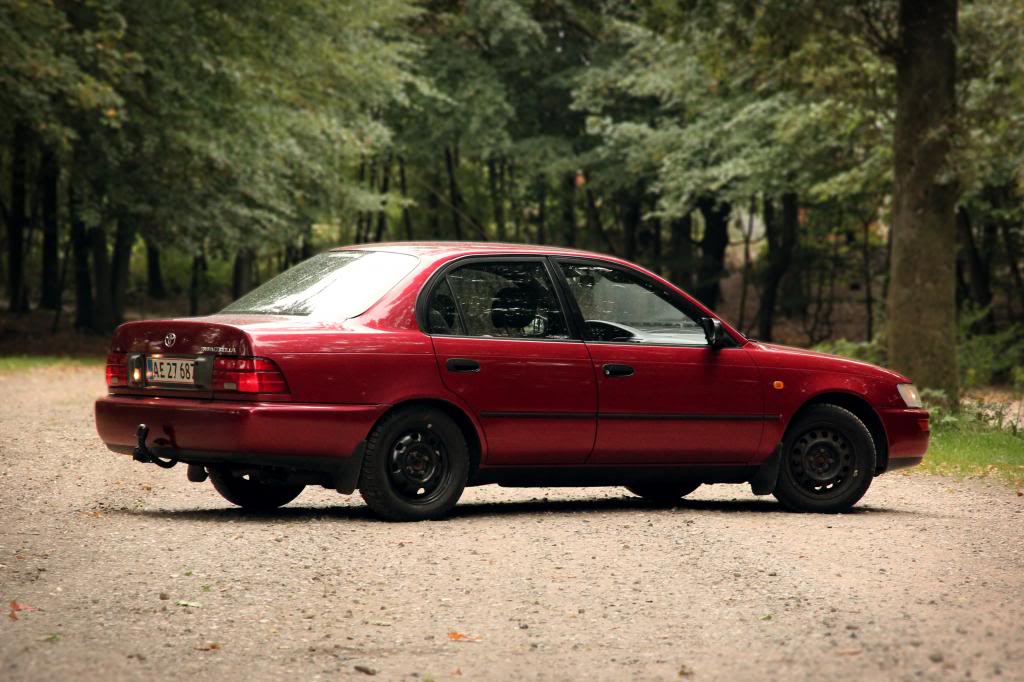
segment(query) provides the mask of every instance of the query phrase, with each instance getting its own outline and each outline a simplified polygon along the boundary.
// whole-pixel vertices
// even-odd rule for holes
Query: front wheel
[[[268,511],[285,505],[294,500],[304,489],[305,485],[269,482],[245,476],[239,476],[227,469],[211,469],[209,475],[214,488],[228,501],[249,511]]]
[[[359,484],[360,494],[372,510],[385,519],[395,521],[413,521],[443,518],[454,507],[466,486],[469,468],[469,452],[465,436],[459,426],[441,410],[424,407],[411,407],[388,415],[375,427],[367,441]]]
[[[872,480],[875,467],[876,453],[872,437],[864,423],[853,413],[836,405],[820,404],[810,408],[793,423],[783,441],[782,459],[777,486],[773,494],[784,506],[794,511],[828,513],[846,512],[865,494]]]
[[[701,482],[687,481],[643,481],[626,486],[627,490],[634,494],[658,505],[669,506],[676,504],[680,499],[693,492],[700,486]]]

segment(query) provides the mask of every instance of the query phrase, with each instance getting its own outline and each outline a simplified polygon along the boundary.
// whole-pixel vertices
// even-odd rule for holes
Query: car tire
[[[209,473],[211,482],[218,493],[231,503],[250,511],[269,511],[285,505],[297,498],[306,485],[298,484],[275,483],[239,476],[227,469],[211,469]]]
[[[869,430],[857,416],[842,407],[830,404],[819,404],[811,407],[799,415],[787,431],[784,439],[778,481],[773,494],[787,509],[800,512],[835,513],[847,511],[863,497],[870,485],[874,474],[876,458],[875,445]]]
[[[372,431],[367,441],[359,483],[360,494],[372,511],[382,518],[391,521],[408,521],[431,520],[445,517],[457,503],[466,485],[469,469],[469,451],[466,438],[459,426],[442,411],[427,407],[413,407],[397,411],[385,417]]]
[[[676,504],[679,500],[693,492],[700,486],[701,482],[689,481],[642,481],[626,486],[627,490],[636,495],[658,505],[669,506]]]

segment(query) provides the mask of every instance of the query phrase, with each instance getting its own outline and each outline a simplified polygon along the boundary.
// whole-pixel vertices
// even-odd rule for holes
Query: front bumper
[[[888,442],[888,463],[885,470],[891,470],[913,466],[921,462],[927,450],[930,434],[929,414],[927,410],[918,408],[888,408],[880,411],[880,416],[884,426]]]
[[[242,402],[156,397],[106,396],[95,401],[95,414],[98,434],[108,448],[116,452],[130,454],[137,443],[136,428],[145,423],[150,429],[149,447],[157,454],[188,463],[265,466],[298,470],[332,472],[348,467],[361,451],[361,445],[375,422],[386,409],[385,405],[336,405]]]

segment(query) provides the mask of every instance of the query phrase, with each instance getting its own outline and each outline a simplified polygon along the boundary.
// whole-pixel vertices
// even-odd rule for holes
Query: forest
[[[0,0],[0,212],[7,319],[49,311],[54,324],[105,336],[118,322],[144,314],[207,314],[293,264],[334,245],[399,240],[490,240],[575,246],[625,257],[658,272],[711,306],[752,337],[844,352],[892,366],[954,401],[964,387],[1024,381],[1024,8],[1024,0],[592,0],[248,0]]]

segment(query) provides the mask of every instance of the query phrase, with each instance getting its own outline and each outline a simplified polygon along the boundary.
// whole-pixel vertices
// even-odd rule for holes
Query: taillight
[[[274,362],[268,359],[259,358],[217,357],[214,362],[213,375],[213,390],[249,393],[284,393],[288,390],[284,376]]]
[[[128,383],[128,373],[127,354],[118,352],[109,352],[106,361],[106,382],[108,386],[126,386]]]

